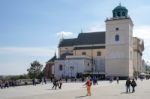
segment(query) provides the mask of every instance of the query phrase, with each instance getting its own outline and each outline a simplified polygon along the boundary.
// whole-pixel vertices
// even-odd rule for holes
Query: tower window
[[[118,12],[117,15],[119,18],[121,16],[120,12]]]
[[[82,52],[82,55],[86,55],[86,52]]]
[[[119,35],[115,35],[115,41],[119,41]]]
[[[101,56],[101,52],[99,50],[97,53],[97,56]]]
[[[122,12],[122,16],[125,16],[125,12]]]
[[[116,30],[118,31],[119,29],[117,26]]]

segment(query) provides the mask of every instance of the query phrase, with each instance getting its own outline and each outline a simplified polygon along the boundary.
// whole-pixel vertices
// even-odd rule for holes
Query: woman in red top
[[[88,78],[86,82],[87,92],[87,96],[91,96],[91,87],[92,83],[90,79]]]

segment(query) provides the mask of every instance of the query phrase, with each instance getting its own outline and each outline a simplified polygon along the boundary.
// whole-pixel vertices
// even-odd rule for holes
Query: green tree
[[[37,61],[33,61],[33,63],[31,63],[31,65],[29,69],[27,69],[29,77],[32,79],[35,78],[41,78],[42,69],[43,65],[42,65]]]

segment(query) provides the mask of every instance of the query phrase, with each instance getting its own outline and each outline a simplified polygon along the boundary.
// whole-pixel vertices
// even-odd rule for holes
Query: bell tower
[[[120,4],[121,5],[119,5],[113,9],[112,14],[113,14],[111,18],[106,20],[105,22],[106,24],[106,53],[105,68],[106,76],[112,76],[127,77],[132,77],[133,75],[133,68],[132,61],[133,57],[132,46],[132,40],[133,28],[133,24],[131,19],[128,15],[128,11],[125,7]]]

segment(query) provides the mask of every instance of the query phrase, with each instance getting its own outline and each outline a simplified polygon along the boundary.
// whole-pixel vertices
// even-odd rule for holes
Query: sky
[[[150,12],[150,0],[0,0],[0,75],[13,75],[26,74],[31,62],[32,63],[35,60],[39,61],[44,67],[45,64],[54,54],[58,52],[57,49],[59,42],[61,38],[72,38],[76,37],[81,31],[85,32],[98,31],[105,31],[105,21],[108,16],[108,18],[112,17],[112,11],[121,1],[121,5],[126,7],[129,11],[128,15],[132,18],[134,25],[133,35],[140,38],[144,40],[144,44],[145,48],[143,55],[143,59],[148,63],[150,63],[150,34],[149,36],[150,30],[150,18],[149,20],[150,15],[149,10]]]

